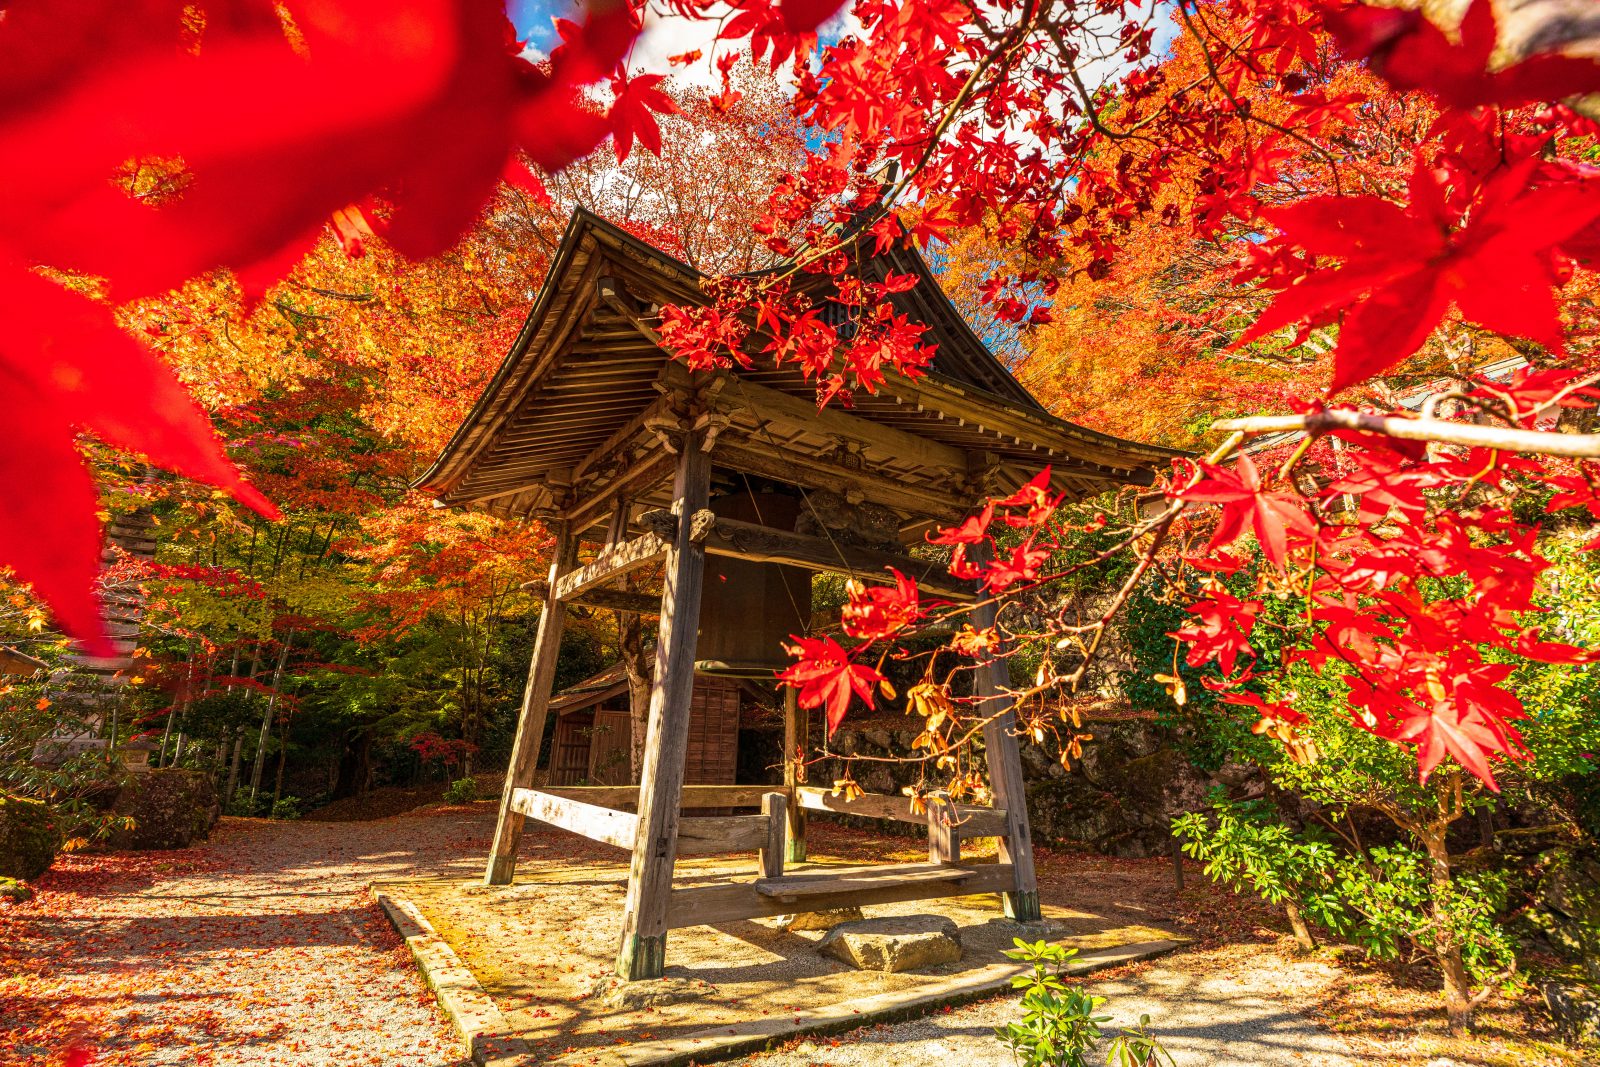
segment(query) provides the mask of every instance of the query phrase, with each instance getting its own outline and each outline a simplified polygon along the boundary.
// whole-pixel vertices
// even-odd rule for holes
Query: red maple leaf
[[[1372,70],[1400,91],[1426,91],[1448,106],[1464,109],[1490,104],[1508,108],[1600,92],[1600,65],[1591,58],[1548,53],[1536,55],[1491,72],[1489,66],[1498,40],[1492,0],[1473,0],[1463,16],[1454,41],[1419,10],[1373,6],[1348,0],[1324,14],[1325,23],[1350,59],[1367,61]]]
[[[1410,202],[1403,207],[1375,196],[1322,196],[1263,213],[1283,232],[1283,240],[1316,256],[1341,259],[1342,266],[1315,270],[1285,289],[1238,343],[1247,343],[1300,320],[1323,323],[1344,311],[1331,392],[1336,392],[1394,365],[1418,349],[1453,304],[1464,317],[1503,334],[1526,337],[1559,352],[1564,338],[1552,290],[1561,279],[1555,248],[1600,218],[1600,199],[1581,183],[1530,184],[1540,163],[1535,157],[1501,169],[1478,187],[1465,221],[1450,179],[1419,157],[1410,182]]]
[[[10,491],[0,514],[0,559],[32,584],[69,634],[93,641],[96,652],[106,652],[91,586],[100,566],[101,544],[95,488],[75,448],[76,428],[88,429],[107,443],[144,454],[153,462],[230,491],[237,499],[271,518],[278,513],[223,454],[206,418],[181,385],[155,356],[118,327],[108,309],[25,270],[0,267],[0,320],[7,324],[0,346],[0,376],[11,412],[3,433],[11,438],[0,450],[0,470],[9,485],[47,487],[49,491]]]
[[[214,19],[196,56],[175,47],[177,4],[164,35],[151,27],[148,6],[32,0],[9,5],[0,32],[0,86],[8,105],[0,124],[0,165],[17,170],[0,210],[0,236],[25,258],[109,277],[119,298],[162,290],[218,266],[242,268],[307,249],[332,213],[381,190],[393,208],[386,239],[415,258],[443,251],[476,219],[518,140],[541,167],[559,166],[591,150],[607,132],[603,118],[582,102],[580,89],[613,67],[638,30],[626,4],[597,8],[574,42],[538,69],[510,51],[501,5],[455,0],[308,0],[295,6],[295,25],[305,44],[303,56],[288,46],[277,18]],[[157,205],[131,196],[107,179],[129,158],[181,158],[187,178],[182,197]]]
[[[1288,554],[1288,531],[1292,530],[1306,537],[1315,537],[1316,526],[1299,501],[1291,495],[1264,490],[1257,467],[1247,454],[1240,454],[1235,471],[1202,464],[1206,477],[1180,495],[1186,500],[1222,505],[1222,513],[1215,531],[1206,548],[1208,554],[1233,543],[1248,527],[1253,530],[1267,558],[1281,570],[1285,566]]]
[[[662,146],[660,130],[655,115],[680,113],[681,109],[659,86],[666,76],[646,73],[631,78],[621,75],[612,79],[613,104],[608,114],[613,133],[616,157],[619,164],[625,161],[635,140],[654,154],[660,156]]]
[[[1015,548],[1008,557],[998,558],[988,564],[984,571],[984,581],[987,588],[994,593],[1003,592],[1018,582],[1025,582],[1037,580],[1038,570],[1050,557],[1050,548],[1035,547],[1032,535],[1027,540]]]
[[[795,644],[786,649],[798,661],[778,674],[779,680],[798,690],[797,699],[801,706],[809,708],[824,704],[829,737],[835,732],[847,712],[852,695],[860,697],[870,709],[874,705],[873,689],[885,680],[875,668],[852,661],[849,653],[830,637],[811,638],[794,635]]]
[[[889,637],[915,622],[922,614],[917,583],[893,568],[889,569],[896,579],[893,587],[884,586],[864,587],[858,582],[847,583],[848,601],[841,610],[841,625],[847,635],[869,641]]]
[[[1226,676],[1234,673],[1238,654],[1249,651],[1248,638],[1263,604],[1258,600],[1242,600],[1219,590],[1206,599],[1189,606],[1186,610],[1197,617],[1197,621],[1167,635],[1189,644],[1186,662],[1195,668],[1215,659]]]
[[[987,530],[994,516],[995,506],[994,501],[989,501],[980,512],[967,518],[958,526],[951,528],[940,528],[936,534],[928,534],[927,539],[930,544],[951,545],[977,544],[987,536]]]
[[[816,40],[815,30],[842,6],[841,0],[786,0],[776,5],[767,0],[733,0],[734,15],[725,24],[719,36],[724,39],[739,39],[749,35],[752,59],[759,60],[771,49],[771,65],[773,70],[796,53],[806,51]]]
[[[1346,675],[1354,717],[1372,716],[1375,721],[1365,726],[1378,736],[1399,742],[1416,744],[1420,778],[1425,781],[1445,756],[1449,756],[1493,790],[1499,791],[1489,763],[1490,757],[1526,755],[1520,736],[1510,720],[1528,717],[1518,698],[1498,685],[1515,669],[1513,665],[1484,663],[1473,650],[1457,647],[1444,661],[1414,652],[1408,659],[1397,652],[1394,673],[1379,687],[1356,675]]]

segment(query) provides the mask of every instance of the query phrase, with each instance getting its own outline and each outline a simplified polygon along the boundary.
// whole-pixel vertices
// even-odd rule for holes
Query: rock
[[[864,915],[858,906],[780,916],[775,924],[777,928],[793,932],[804,931],[826,931],[844,923],[864,920]]]
[[[684,977],[670,977],[628,982],[614,975],[608,975],[597,982],[590,995],[606,1008],[620,1012],[649,1010],[657,1007],[701,998],[715,992],[715,987],[702,980]]]
[[[14,903],[21,903],[30,900],[33,895],[32,889],[25,883],[9,877],[0,877],[0,900],[8,900]]]
[[[1548,980],[1540,988],[1550,1014],[1558,1026],[1570,1040],[1583,1041],[1600,1035],[1600,994],[1593,988],[1579,984]]]
[[[183,848],[206,837],[220,816],[220,802],[209,776],[201,772],[167,767],[136,776],[119,791],[111,810],[114,815],[130,817],[133,821],[132,829],[114,831],[109,841],[113,847],[123,849],[170,849]]]
[[[1559,951],[1583,965],[1591,980],[1600,981],[1600,857],[1567,851],[1557,856],[1540,881],[1535,897],[1535,905],[1527,914],[1528,921],[1544,933]]]
[[[836,926],[821,941],[818,950],[858,969],[893,973],[927,968],[960,960],[962,954],[957,925],[947,917],[925,914],[861,920]]]
[[[0,794],[0,878],[26,881],[39,877],[50,867],[61,844],[61,836],[52,812],[46,804],[37,800]]]

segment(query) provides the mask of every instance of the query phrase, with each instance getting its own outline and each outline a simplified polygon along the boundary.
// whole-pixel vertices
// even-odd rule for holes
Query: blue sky
[[[551,19],[570,13],[572,5],[555,0],[506,0],[506,8],[508,16],[522,38],[539,51],[546,54],[558,43]]]

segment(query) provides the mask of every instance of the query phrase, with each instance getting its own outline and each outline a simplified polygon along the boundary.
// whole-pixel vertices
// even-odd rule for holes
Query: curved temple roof
[[[636,502],[655,500],[671,459],[652,436],[652,426],[691,383],[702,386],[701,400],[721,425],[713,460],[718,466],[885,505],[913,518],[946,519],[959,514],[977,491],[1006,491],[1051,464],[1055,488],[1082,497],[1122,484],[1149,484],[1152,470],[1182,453],[1121,440],[1054,418],[1016,382],[948,302],[919,254],[907,248],[862,257],[866,276],[913,272],[921,284],[894,297],[897,310],[929,326],[927,337],[938,349],[931,373],[914,379],[893,373],[875,395],[858,390],[849,408],[815,409],[815,388],[794,368],[760,361],[755,368],[692,378],[656,344],[653,326],[661,304],[706,304],[697,271],[582,209],[571,220],[523,329],[477,404],[418,484],[445,505],[475,507],[507,516],[547,509],[567,510],[582,527],[605,516],[584,510],[583,498],[593,486],[622,487]]]

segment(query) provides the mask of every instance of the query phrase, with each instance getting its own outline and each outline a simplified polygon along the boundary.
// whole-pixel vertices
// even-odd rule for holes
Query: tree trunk
[[[364,731],[349,741],[341,754],[337,767],[333,797],[337,799],[365,794],[370,773],[370,755],[371,739]]]
[[[1295,939],[1300,950],[1307,952],[1315,950],[1317,946],[1316,940],[1306,923],[1303,915],[1295,902],[1291,900],[1286,900],[1284,905]]]
[[[1449,899],[1451,888],[1451,870],[1445,838],[1448,822],[1429,823],[1415,831],[1425,847],[1429,860],[1429,878],[1431,890],[1431,910],[1436,932],[1434,949],[1442,974],[1449,1029],[1453,1035],[1464,1036],[1471,1028],[1473,1013],[1469,982],[1462,956],[1461,946],[1450,930],[1445,902]]]
[[[630,720],[630,782],[639,782],[644,757],[649,705],[652,683],[649,661],[643,649],[643,628],[641,615],[618,612],[617,616],[619,637],[619,649],[628,681]]]
[[[256,800],[259,794],[264,767],[267,743],[270,739],[272,721],[279,689],[293,636],[292,630],[286,635],[281,647],[278,661],[273,677],[272,687],[263,716],[252,772],[250,796],[253,814]]]
[[[285,770],[289,727],[288,716],[286,716],[281,729],[279,751],[276,770],[273,803],[274,810],[282,797],[282,793]]]
[[[244,737],[244,731],[240,729],[235,731],[235,737],[227,782],[224,794],[224,805],[231,803],[237,788],[241,764],[242,748]]]

